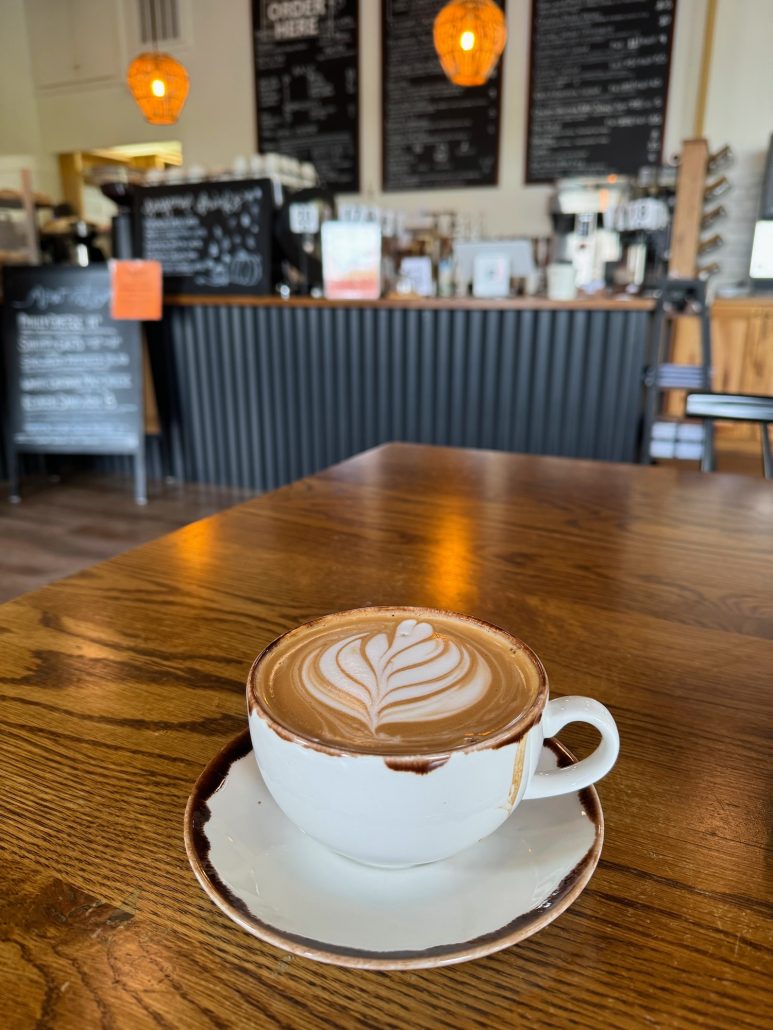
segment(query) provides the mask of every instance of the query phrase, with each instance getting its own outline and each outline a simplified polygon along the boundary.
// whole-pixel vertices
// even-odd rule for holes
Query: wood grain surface
[[[7,1027],[663,1027],[761,1027],[771,1012],[770,730],[773,657],[773,488],[743,477],[392,444],[193,525],[1,607],[0,1026]],[[191,785],[206,762],[245,724],[244,682],[251,659],[274,636],[300,621],[338,608],[402,602],[456,609],[505,625],[533,645],[546,664],[554,694],[591,694],[612,708],[622,735],[620,762],[599,788],[607,829],[602,861],[586,891],[557,921],[529,940],[483,960],[436,970],[388,973],[345,970],[290,956],[247,935],[212,905],[193,878],[183,850],[182,817]],[[575,751],[586,752],[593,740],[576,729],[561,736]]]

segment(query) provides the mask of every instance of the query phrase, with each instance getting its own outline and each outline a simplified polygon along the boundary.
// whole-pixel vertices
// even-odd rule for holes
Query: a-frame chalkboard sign
[[[140,323],[110,318],[110,273],[107,264],[90,268],[17,266],[3,268],[3,335],[5,346],[7,393],[5,409],[11,500],[19,500],[19,453],[133,455],[136,502],[147,503]]]

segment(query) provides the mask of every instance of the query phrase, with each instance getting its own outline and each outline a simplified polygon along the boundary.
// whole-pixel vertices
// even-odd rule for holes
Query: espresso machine
[[[630,198],[630,180],[622,176],[611,175],[604,177],[578,177],[558,180],[550,205],[550,212],[554,236],[552,261],[569,263],[574,267],[576,287],[585,289],[602,286],[605,281],[605,271],[608,265],[620,261],[622,251],[619,232],[616,227],[616,212]]]

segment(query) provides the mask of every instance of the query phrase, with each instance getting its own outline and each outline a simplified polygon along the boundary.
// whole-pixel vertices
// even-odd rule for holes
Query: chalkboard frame
[[[456,184],[425,185],[419,186],[387,186],[387,127],[386,108],[387,104],[385,82],[387,63],[387,5],[391,0],[380,0],[381,60],[380,80],[381,90],[381,186],[384,193],[448,191],[458,189],[491,189],[500,186],[501,170],[502,98],[504,92],[505,82],[504,53],[500,58],[497,66],[498,78],[498,88],[495,102],[496,128],[494,147],[494,172],[492,181],[483,183],[468,183],[461,181]],[[440,68],[440,63],[433,45],[432,55]],[[502,0],[502,5],[507,18],[507,0]],[[441,9],[443,3],[438,3],[437,10]],[[458,87],[461,92],[468,87]]]
[[[317,169],[321,187],[334,194],[345,193],[360,193],[362,178],[362,150],[360,134],[360,117],[362,112],[360,58],[361,54],[360,35],[362,25],[360,0],[354,0],[354,15],[355,19],[354,40],[357,54],[352,62],[356,72],[357,82],[355,97],[356,114],[352,120],[353,126],[351,133],[353,144],[353,172],[351,181],[344,185],[327,182]],[[258,67],[258,33],[260,29],[258,14],[259,5],[265,0],[251,0],[252,67],[254,80],[256,149],[261,153],[265,152],[261,140],[260,114],[261,110],[261,91]],[[307,160],[314,164],[313,158],[310,154]]]
[[[533,112],[534,70],[534,54],[536,31],[535,10],[538,0],[530,0],[529,63],[528,92],[526,114],[526,140],[524,164],[524,185],[552,185],[558,177],[539,178],[530,176],[531,160],[531,132]],[[663,120],[659,158],[659,163],[663,163],[663,155],[665,144],[665,131],[668,109],[668,103],[672,72],[672,61],[678,0],[672,0],[673,8],[673,16],[670,28],[668,46],[666,52],[666,68],[665,87],[663,93]],[[595,176],[601,174],[596,172],[574,173],[569,177]],[[611,168],[607,174],[619,174]]]
[[[9,495],[12,502],[20,501],[19,474],[19,454],[131,455],[134,460],[135,501],[139,504],[147,503],[147,488],[144,421],[143,371],[140,323],[129,320],[113,320],[110,316],[110,275],[107,263],[86,268],[66,266],[5,265],[2,270],[3,291],[2,332],[5,361],[5,386],[4,409],[5,435],[10,484]],[[16,441],[22,422],[17,316],[14,300],[19,294],[19,283],[25,281],[45,287],[63,279],[71,280],[79,286],[88,286],[103,292],[106,298],[104,304],[91,310],[101,312],[120,335],[123,349],[129,356],[129,369],[132,379],[130,399],[135,406],[131,421],[136,444],[130,447],[117,447],[110,445],[63,442],[59,444]]]

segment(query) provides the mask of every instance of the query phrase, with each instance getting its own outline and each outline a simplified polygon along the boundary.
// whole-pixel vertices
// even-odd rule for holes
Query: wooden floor
[[[244,490],[195,484],[149,483],[149,504],[141,508],[133,503],[131,482],[117,478],[79,472],[56,482],[45,477],[24,479],[24,500],[18,505],[9,504],[0,485],[0,603],[185,525],[247,499],[251,494]],[[761,461],[759,455],[750,450],[736,452],[718,449],[717,456],[718,471],[761,476]],[[666,463],[697,470],[697,462]]]
[[[725,441],[719,441],[715,449],[716,471],[723,473],[740,474],[759,478],[763,477],[762,457],[761,446],[753,444],[746,444],[740,445],[736,442],[732,445]],[[699,470],[699,462],[672,460],[661,460],[655,464],[688,469]]]
[[[149,505],[141,507],[134,504],[131,481],[119,478],[80,473],[56,482],[46,477],[24,479],[24,500],[15,506],[8,502],[4,483],[0,488],[0,603],[34,589],[244,500],[252,494],[237,489],[189,484],[149,483]]]
[[[725,444],[716,449],[717,471],[749,475],[762,478],[763,474],[761,445],[731,449]]]

